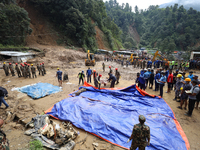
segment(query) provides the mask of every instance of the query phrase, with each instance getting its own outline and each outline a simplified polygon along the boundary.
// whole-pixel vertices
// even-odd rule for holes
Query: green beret
[[[146,119],[143,115],[139,115],[139,118],[140,120],[145,122],[146,120]]]

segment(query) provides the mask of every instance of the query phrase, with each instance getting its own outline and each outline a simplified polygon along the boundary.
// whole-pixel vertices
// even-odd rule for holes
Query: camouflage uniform
[[[115,76],[117,80],[117,83],[116,84],[120,83],[119,82],[120,74],[118,70],[116,70]]]
[[[143,67],[145,70],[146,66],[146,60],[143,60]]]
[[[31,75],[29,66],[26,66],[26,77],[30,76],[28,77],[31,78]]]
[[[143,62],[141,59],[140,63],[140,67],[142,70],[142,66]]]
[[[135,69],[136,67],[136,63],[137,63],[135,59],[133,62],[134,66]]]
[[[148,126],[144,124],[143,125],[141,123],[134,125],[134,127],[132,133],[132,138],[133,136],[132,143],[130,149],[131,150],[136,150],[137,148],[138,146],[139,148],[139,150],[145,150],[145,148],[147,145],[147,138],[151,139],[150,138],[150,130],[149,126]],[[144,119],[146,118],[142,115],[140,115],[139,117],[140,119]]]
[[[7,65],[5,64],[3,64],[3,68],[6,75],[7,77],[9,74],[9,69]]]
[[[104,63],[102,64],[103,70],[105,73],[105,64]]]
[[[44,71],[41,63],[40,68],[40,70],[42,74],[43,77],[44,75]]]
[[[21,64],[20,68],[23,78],[24,76],[24,68]]]
[[[12,76],[16,76],[15,75],[14,69],[12,64],[9,64],[9,68],[11,72]]]
[[[46,72],[44,64],[42,64],[42,69],[44,74],[46,74]]]
[[[136,61],[137,65],[137,68],[139,68],[139,60]]]
[[[37,69],[39,72],[39,76],[41,71],[39,64],[37,64]]]
[[[26,64],[24,67],[24,76],[26,79],[28,75],[27,74],[27,70],[28,66]]]
[[[0,128],[0,150],[9,150],[9,143],[6,137],[6,135]]]
[[[22,76],[19,68],[17,64],[15,67],[15,69],[18,75],[18,77],[21,77]]]
[[[32,75],[33,79],[34,77],[37,78],[36,73],[36,69],[33,65],[31,68]]]

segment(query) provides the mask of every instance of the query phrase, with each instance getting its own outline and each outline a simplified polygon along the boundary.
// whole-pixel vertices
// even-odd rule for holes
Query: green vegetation
[[[161,9],[157,7],[159,6],[150,6],[148,10],[144,11],[140,11],[142,12],[136,16],[135,25],[141,37],[141,42],[139,43],[143,46],[156,47],[163,51],[165,51],[169,52],[177,49],[180,50],[187,50],[189,46],[190,47],[194,47],[200,37],[200,12],[196,11],[191,8],[187,10],[182,6],[178,7],[178,3],[173,6],[165,8],[167,9]],[[139,22],[136,20],[140,20]]]
[[[158,48],[163,51],[169,52],[177,49],[178,50],[186,50],[190,47],[194,47],[200,40],[200,13],[192,8],[187,10],[182,6],[178,7],[178,3],[173,6],[165,8],[159,8],[159,6],[151,6],[146,10],[140,10],[136,5],[132,13],[132,8],[128,3],[119,5],[116,0],[109,0],[109,2],[105,2],[106,9],[108,14],[121,29],[123,31],[121,37],[124,47],[128,48],[135,47],[136,43],[130,33],[129,27],[135,27],[140,36],[140,43],[139,47],[154,48]]]
[[[127,2],[125,6],[124,2],[122,5],[119,5],[116,0],[108,0],[110,1],[106,1],[105,4],[107,13],[110,18],[110,20],[112,19],[117,25],[118,26],[119,26],[122,31],[121,40],[123,44],[124,47],[128,49],[135,48],[137,44],[136,42],[129,31],[129,27],[133,24],[135,20],[134,18],[135,14],[132,12],[132,8]]]
[[[67,0],[53,0],[49,1],[45,0],[30,0],[38,9],[43,10],[43,13],[49,16],[49,19],[62,31],[65,36],[70,37],[72,41],[76,41],[78,45],[86,49],[86,50],[89,49],[93,51],[97,48],[96,40],[95,38],[96,32],[94,28],[96,24],[103,32],[106,36],[109,43],[110,48],[114,50],[114,39],[121,40],[120,37],[121,32],[117,25],[109,18],[111,17],[107,17],[106,11],[103,0]]]
[[[44,150],[42,142],[38,140],[34,140],[30,142],[29,145],[29,149],[32,150]]]
[[[5,45],[20,45],[24,44],[24,42],[26,35],[31,33],[32,31],[31,27],[30,29],[29,26],[30,20],[28,17],[28,13],[22,8],[16,5],[15,0],[4,0],[0,2],[0,44]]]

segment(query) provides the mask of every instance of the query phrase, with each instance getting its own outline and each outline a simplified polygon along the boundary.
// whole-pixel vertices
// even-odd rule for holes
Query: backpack
[[[198,92],[198,94],[196,95],[196,98],[197,100],[200,100],[200,91]],[[193,88],[194,91],[195,87]],[[198,89],[199,87],[197,87]],[[200,90],[200,89],[199,90]],[[192,91],[193,92],[193,91]]]
[[[6,89],[0,86],[0,96],[6,96],[8,93]]]

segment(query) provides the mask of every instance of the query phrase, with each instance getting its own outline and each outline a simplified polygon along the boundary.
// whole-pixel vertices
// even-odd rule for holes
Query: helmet
[[[24,67],[23,63],[22,66]]]
[[[111,68],[111,66],[108,67]]]
[[[42,63],[39,64],[42,65]]]
[[[6,62],[2,63],[5,64],[6,64]]]
[[[84,73],[84,71],[81,72]]]
[[[177,75],[178,78],[183,76],[180,74]]]
[[[103,75],[99,74],[100,77],[103,77],[101,76]]]
[[[96,72],[95,68],[93,71],[94,72]]]
[[[115,68],[115,70],[118,70],[118,68]]]
[[[33,66],[33,64],[30,65]]]
[[[44,62],[41,63],[44,64]]]
[[[18,63],[15,64],[18,65]]]
[[[27,65],[30,66],[30,64]]]
[[[56,69],[59,70],[59,68]]]
[[[183,90],[183,87],[181,87],[180,90]]]
[[[24,65],[22,63],[19,65]]]
[[[189,78],[187,78],[184,80],[190,82],[192,80]]]
[[[8,64],[11,65],[11,63]]]

